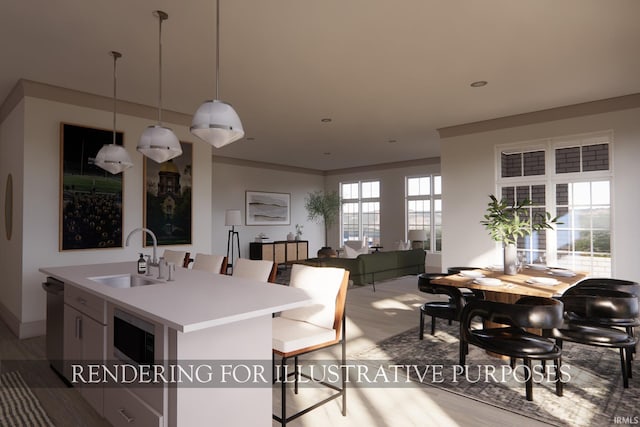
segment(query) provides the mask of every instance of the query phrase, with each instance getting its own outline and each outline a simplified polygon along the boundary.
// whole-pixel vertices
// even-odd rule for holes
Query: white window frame
[[[418,200],[428,200],[430,207],[430,220],[429,229],[427,230],[429,237],[429,248],[426,252],[433,253],[441,253],[442,250],[437,250],[437,231],[438,227],[436,223],[436,200],[439,200],[441,206],[440,213],[442,216],[442,177],[440,173],[436,173],[432,174],[421,174],[405,176],[405,240],[408,240],[409,222],[409,201]],[[410,196],[408,193],[409,190],[408,185],[409,179],[414,179],[417,178],[430,178],[430,190],[429,195],[422,195]],[[435,194],[435,180],[437,176],[441,182],[441,190],[440,194]],[[442,233],[442,225],[440,222],[439,227]],[[442,243],[442,237],[440,241]]]
[[[540,185],[545,185],[545,209],[555,217],[557,211],[556,204],[556,185],[559,184],[600,181],[605,180],[609,181],[610,193],[610,241],[611,275],[613,275],[614,243],[615,238],[613,224],[615,205],[613,188],[614,182],[614,159],[613,152],[614,140],[612,131],[605,131],[574,135],[508,144],[495,145],[495,158],[496,194],[499,199],[503,187],[510,187]],[[601,171],[576,172],[556,174],[555,169],[555,149],[600,144],[606,142],[609,146],[609,169]],[[545,174],[536,176],[502,177],[501,160],[501,153],[510,153],[536,151],[545,150]],[[549,229],[546,233],[546,263],[557,265],[557,233]]]
[[[339,183],[340,193],[340,239],[341,245],[344,244],[343,213],[343,205],[346,203],[357,203],[358,207],[358,232],[359,240],[364,240],[365,237],[367,238],[366,246],[370,244],[374,246],[380,245],[382,232],[380,220],[377,225],[380,230],[380,236],[376,239],[372,236],[367,236],[364,235],[363,216],[362,206],[366,203],[377,202],[380,210],[379,215],[381,215],[382,206],[381,203],[381,197],[382,187],[380,179],[366,179],[368,180],[347,181]],[[368,183],[372,183],[377,182],[379,194],[378,197],[374,197],[364,198],[362,195],[362,185]],[[358,189],[358,198],[343,199],[343,185],[352,185],[357,183]]]

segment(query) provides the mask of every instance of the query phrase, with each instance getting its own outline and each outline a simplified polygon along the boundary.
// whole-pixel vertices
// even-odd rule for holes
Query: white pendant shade
[[[244,131],[240,119],[238,115],[231,105],[219,100],[210,100],[204,102],[198,109],[194,115],[190,129],[192,133],[201,139],[217,148],[224,146],[237,140],[244,136]]]
[[[180,142],[171,129],[158,125],[153,125],[146,128],[141,136],[136,150],[158,163],[162,163],[168,160],[176,157],[182,154]]]
[[[114,144],[105,144],[98,152],[93,163],[97,166],[113,174],[120,173],[133,166],[133,164],[126,149],[122,146]]]
[[[116,67],[117,59],[123,56],[120,52],[112,51],[109,53],[113,58],[113,140],[112,144],[105,144],[98,152],[94,160],[95,165],[113,174],[118,174],[133,166],[133,164],[128,153],[124,147],[116,144],[116,89],[117,85],[116,72]]]

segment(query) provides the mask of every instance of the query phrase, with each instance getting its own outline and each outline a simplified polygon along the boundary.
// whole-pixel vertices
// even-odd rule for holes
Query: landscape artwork
[[[122,247],[123,178],[122,174],[112,174],[94,165],[94,158],[102,146],[113,142],[113,131],[61,123],[61,163],[60,230],[59,247],[60,251],[73,250],[115,248]],[[123,145],[123,132],[116,132],[116,144]]]
[[[290,194],[286,193],[256,192],[258,191],[246,191],[246,225],[290,225]]]
[[[145,195],[144,216],[144,226],[154,232],[158,241],[158,245],[182,245],[191,244],[192,240],[192,143],[181,142],[182,155],[159,164],[148,158],[144,158],[144,175],[145,179],[144,188]],[[152,245],[152,240],[147,233],[145,245]]]

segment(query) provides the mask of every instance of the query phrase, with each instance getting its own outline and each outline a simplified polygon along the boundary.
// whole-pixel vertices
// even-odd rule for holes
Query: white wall
[[[15,307],[14,296],[5,301],[4,294],[0,294],[0,303],[11,306],[11,311],[21,322],[19,335],[23,337],[44,333],[45,294],[40,285],[45,276],[37,271],[39,267],[135,260],[142,247],[142,234],[136,235],[129,247],[99,250],[59,251],[60,122],[107,129],[112,129],[112,112],[73,105],[32,97],[24,97],[24,139],[10,142],[19,146],[24,145],[24,162],[16,161],[18,170],[24,164],[24,187],[18,193],[24,196],[22,219],[22,242],[21,261],[8,266],[2,275],[20,278],[9,285],[21,289],[22,297],[20,312]],[[211,147],[207,144],[196,140],[189,132],[187,127],[174,125],[173,130],[181,141],[193,142],[193,194],[192,245],[171,248],[205,252],[211,252]],[[138,139],[145,127],[155,123],[151,120],[118,114],[117,129],[124,132],[124,143],[134,163],[134,167],[124,172],[123,240],[129,231],[143,225],[143,156],[134,150]],[[9,126],[10,116],[2,125],[3,130]],[[150,254],[150,247],[143,251]],[[2,147],[10,145],[2,141]]]
[[[381,210],[380,214],[381,244],[385,250],[394,250],[394,243],[406,240],[405,209],[405,177],[429,174],[438,174],[440,170],[439,158],[422,160],[417,165],[412,162],[405,165],[400,164],[384,165],[362,168],[358,168],[353,171],[343,171],[339,173],[331,173],[327,175],[325,187],[327,191],[339,191],[339,183],[368,180],[380,180],[380,193]],[[427,268],[432,271],[440,271],[442,267],[440,254],[428,253],[426,258]],[[329,242],[331,247],[341,247],[338,223],[330,231]]]
[[[491,264],[500,259],[494,244],[480,223],[485,212],[488,196],[496,191],[495,178],[494,145],[600,131],[613,130],[614,135],[612,161],[614,174],[612,193],[613,206],[612,231],[612,273],[614,277],[638,281],[640,277],[637,246],[640,239],[640,229],[637,225],[640,202],[637,186],[640,181],[640,108],[631,109],[535,124],[446,138],[442,139],[441,150],[443,185],[443,265],[462,265],[483,266]]]
[[[304,200],[309,192],[323,189],[324,178],[321,174],[312,171],[298,170],[291,168],[276,168],[251,162],[238,162],[214,156],[212,182],[213,192],[211,221],[213,225],[211,237],[213,253],[226,255],[227,251],[228,227],[224,225],[226,209],[238,209],[242,211],[243,224],[245,224],[245,191],[257,191],[287,193],[291,194],[291,225],[271,226],[250,226],[244,225],[234,228],[239,232],[241,256],[249,259],[249,243],[260,233],[264,233],[272,240],[285,240],[289,232],[295,233],[295,223],[304,225],[302,239],[309,241],[309,257],[313,256],[324,243],[324,229],[322,225],[308,220]]]

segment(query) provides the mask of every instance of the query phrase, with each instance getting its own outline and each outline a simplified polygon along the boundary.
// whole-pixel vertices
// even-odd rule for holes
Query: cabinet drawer
[[[106,324],[106,318],[105,301],[101,298],[95,295],[91,294],[76,287],[65,284],[64,297],[64,302],[104,325]]]
[[[133,393],[123,387],[111,386],[104,389],[104,417],[115,427],[125,427],[140,426],[147,427],[156,426],[160,427],[163,423],[163,417],[141,400]]]

